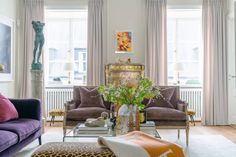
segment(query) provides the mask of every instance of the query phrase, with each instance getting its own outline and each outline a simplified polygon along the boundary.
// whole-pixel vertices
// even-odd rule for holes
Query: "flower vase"
[[[128,132],[130,132],[134,130],[134,106],[133,105],[129,105],[129,115],[128,128]],[[135,117],[136,119],[136,116]]]
[[[139,110],[137,106],[135,106],[136,108],[136,112],[135,117],[136,115],[135,124],[135,130],[139,131],[140,129],[140,114]]]
[[[129,120],[129,109],[128,105],[123,105],[119,108],[118,112],[119,122],[119,126],[118,128],[121,132],[121,134],[124,134],[128,132],[129,130],[128,126]]]
[[[137,108],[135,105],[122,105],[119,109],[118,113],[119,117],[119,121],[120,125],[119,128],[123,134],[130,132],[134,130],[139,130],[139,118],[137,116],[138,109]],[[138,125],[137,123],[138,121]]]

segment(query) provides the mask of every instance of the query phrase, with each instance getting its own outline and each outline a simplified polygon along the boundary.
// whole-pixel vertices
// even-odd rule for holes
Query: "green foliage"
[[[106,101],[122,105],[124,104],[131,105],[138,105],[140,110],[143,110],[145,107],[142,103],[145,98],[150,99],[157,97],[160,95],[160,91],[158,87],[153,87],[152,82],[152,81],[147,78],[140,78],[138,79],[134,81],[132,80],[128,80],[124,81],[121,85],[117,86],[111,85],[105,86],[101,86],[99,87],[99,91],[104,97],[105,101]],[[134,84],[135,81],[137,82],[138,83]]]

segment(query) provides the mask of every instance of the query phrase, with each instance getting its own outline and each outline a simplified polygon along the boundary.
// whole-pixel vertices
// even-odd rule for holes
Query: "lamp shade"
[[[70,62],[68,62],[64,64],[64,70],[67,71],[73,71],[73,68],[74,64]]]
[[[177,62],[176,64],[175,62],[174,69],[176,71],[183,71],[184,70],[184,66],[183,63]]]
[[[0,72],[4,70],[4,65],[2,64],[0,64]]]

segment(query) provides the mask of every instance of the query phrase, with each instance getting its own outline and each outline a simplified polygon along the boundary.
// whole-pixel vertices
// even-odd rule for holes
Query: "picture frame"
[[[115,49],[115,53],[119,53],[123,54],[128,53],[133,53],[133,48],[134,50],[133,43],[134,43],[133,40],[134,39],[133,36],[133,32],[128,30],[126,31],[116,31],[115,34],[115,40],[116,38],[115,44],[116,42]]]
[[[0,73],[0,82],[13,81],[13,55],[14,35],[14,22],[11,18],[5,17],[0,15],[0,64],[2,65],[3,69]]]

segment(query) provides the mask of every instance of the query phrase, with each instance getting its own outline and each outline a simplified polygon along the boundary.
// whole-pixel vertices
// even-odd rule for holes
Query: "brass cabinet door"
[[[105,73],[106,77],[106,85],[111,84],[115,85],[119,85],[123,80],[129,80],[136,79],[142,77],[144,77],[144,65],[138,64],[108,64],[107,66],[106,64],[106,69]]]

